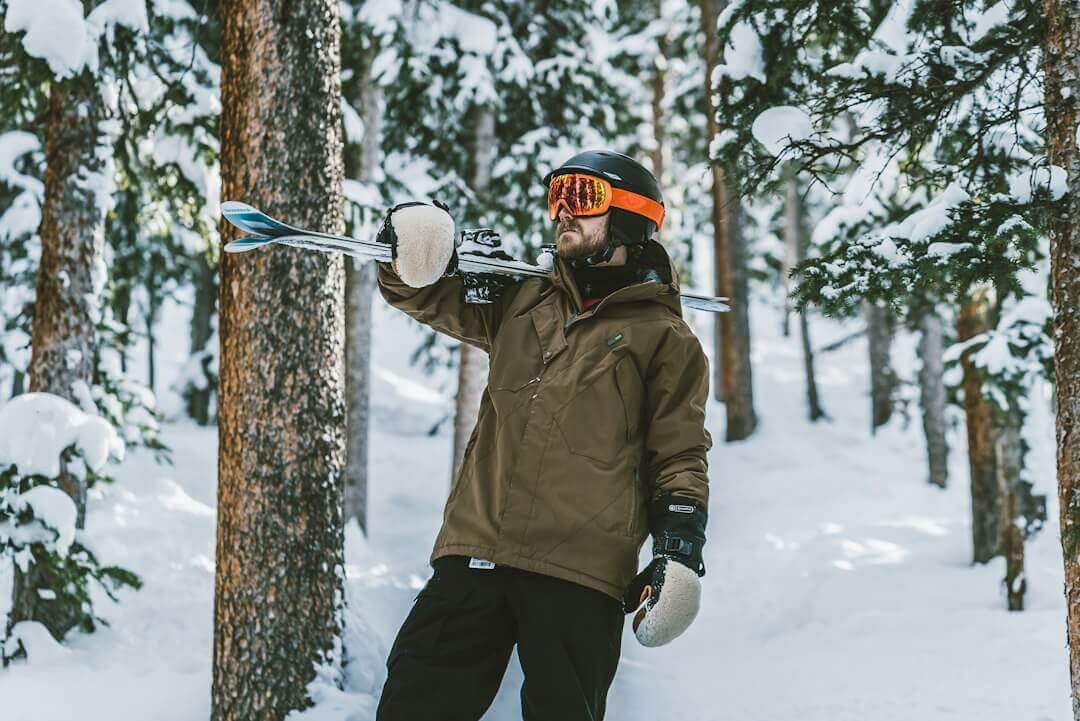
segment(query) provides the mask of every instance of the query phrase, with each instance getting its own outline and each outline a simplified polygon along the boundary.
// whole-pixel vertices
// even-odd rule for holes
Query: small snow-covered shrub
[[[69,401],[48,393],[28,393],[15,398],[0,407],[0,560],[11,559],[36,592],[33,615],[54,633],[75,627],[90,633],[102,619],[95,614],[90,597],[90,581],[98,582],[110,598],[116,600],[115,591],[124,586],[140,587],[138,576],[120,567],[102,565],[92,551],[81,543],[76,529],[78,508],[65,489],[88,483],[101,472],[110,458],[122,459],[125,446],[113,426],[101,417],[85,413]],[[0,655],[5,665],[26,651],[13,635],[4,643]],[[8,623],[5,636],[12,631]]]

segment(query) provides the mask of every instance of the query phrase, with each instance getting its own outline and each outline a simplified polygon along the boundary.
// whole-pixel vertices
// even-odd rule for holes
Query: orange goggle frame
[[[592,216],[605,214],[612,206],[646,217],[654,222],[659,230],[662,226],[665,213],[664,206],[648,197],[629,191],[613,187],[606,179],[581,173],[568,173],[551,178],[547,202],[550,219],[554,221],[558,216],[560,206],[565,206],[573,216]]]

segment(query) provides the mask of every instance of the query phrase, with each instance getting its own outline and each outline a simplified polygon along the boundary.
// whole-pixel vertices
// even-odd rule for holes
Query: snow
[[[914,243],[926,243],[943,230],[952,222],[947,212],[963,202],[970,200],[970,195],[954,180],[923,207],[911,213],[901,221],[888,224],[865,235],[859,241],[868,244],[876,243],[888,238],[901,238]],[[960,250],[964,244],[939,242],[928,245],[928,254],[946,257]]]
[[[106,35],[112,44],[116,26],[124,26],[137,33],[149,33],[149,28],[145,0],[107,0],[93,9],[86,21],[96,37]]]
[[[827,75],[851,78],[861,78],[864,74],[874,76],[882,76],[886,82],[893,83],[900,79],[903,73],[910,70],[909,64],[918,56],[907,52],[912,40],[908,33],[907,26],[914,5],[913,0],[901,0],[891,5],[889,12],[875,31],[871,43],[871,48],[861,50],[851,62],[838,64],[826,71]]]
[[[357,110],[343,97],[341,101],[342,109],[345,140],[350,143],[359,144],[364,139],[365,128],[363,120]]]
[[[89,415],[65,399],[46,393],[26,393],[8,401],[0,409],[0,467],[16,464],[21,475],[42,475],[52,478],[60,474],[60,453],[73,444],[81,454],[92,471],[100,470],[111,455],[118,458],[123,458],[124,448],[114,428],[101,417]]]
[[[14,512],[18,513],[29,506],[35,519],[31,523],[14,525],[8,522],[0,523],[0,537],[11,537],[16,547],[23,547],[35,543],[45,544],[61,556],[65,556],[75,539],[77,510],[71,498],[61,490],[53,486],[38,485],[15,497],[11,505]]]
[[[209,167],[200,159],[197,147],[192,144],[189,139],[180,134],[168,132],[162,125],[156,133],[152,150],[152,155],[156,164],[163,166],[175,162],[185,178],[194,184],[204,196],[214,188],[215,180],[211,177],[217,173],[217,169]]]
[[[35,233],[39,227],[41,215],[39,197],[28,191],[21,192],[0,217],[0,239],[16,239],[28,234]],[[6,292],[11,292],[10,286]]]
[[[31,56],[44,59],[55,76],[60,80],[73,75],[84,66],[96,47],[83,16],[82,3],[75,0],[10,0],[5,17],[5,30],[10,33],[26,32],[22,40],[25,51]]]
[[[1058,200],[1067,190],[1067,170],[1054,164],[1047,167],[1042,166],[1020,172],[1009,179],[1009,193],[1017,202],[1024,203],[1030,202],[1035,189],[1042,188],[1048,190],[1053,200]]]
[[[760,112],[753,122],[751,129],[754,138],[759,142],[774,156],[780,156],[789,143],[807,139],[814,133],[810,116],[802,109],[792,106],[775,106]]]
[[[382,197],[376,184],[372,183],[366,183],[347,178],[344,182],[343,194],[348,201],[363,207],[381,207],[382,203]]]
[[[967,19],[973,25],[967,40],[968,43],[975,43],[980,41],[992,30],[997,27],[1008,23],[1011,3],[1004,0],[1000,0],[985,10],[981,11],[969,8],[964,9],[971,14]]]
[[[498,33],[496,24],[488,19],[462,9],[448,2],[439,2],[437,6],[437,15],[433,20],[431,27],[437,28],[444,36],[453,37],[464,52],[482,55],[488,55],[494,52]]]
[[[35,663],[50,664],[62,663],[71,653],[55,640],[43,624],[33,621],[24,621],[16,624],[12,629],[10,636],[4,644],[5,655],[13,655],[20,646],[24,649],[28,658],[32,659]]]
[[[23,155],[40,150],[40,143],[36,135],[23,131],[8,131],[0,135],[0,181],[17,188],[30,190],[37,199],[42,199],[44,190],[43,185],[37,178],[18,172],[15,167],[16,161]]]
[[[58,80],[75,75],[85,67],[95,72],[98,66],[98,44],[103,35],[111,42],[117,25],[123,25],[136,32],[148,33],[148,24],[145,1],[141,0],[106,0],[95,8],[88,17],[83,17],[83,4],[75,0],[9,0],[5,17],[5,30],[11,33],[26,32],[21,41],[28,55],[44,59]]]
[[[743,21],[736,24],[731,30],[730,35],[723,51],[723,63],[717,64],[711,77],[711,82],[715,86],[721,77],[726,76],[739,80],[748,77],[753,77],[763,84],[766,82],[762,45],[757,33],[751,24]]]
[[[717,442],[710,454],[712,492],[700,615],[684,635],[662,648],[644,648],[626,623],[619,669],[608,697],[608,718],[623,721],[662,719],[785,721],[953,721],[1063,721],[1070,717],[1061,554],[1055,497],[1051,490],[1048,526],[1027,546],[1028,610],[1009,614],[1002,593],[1003,563],[970,566],[970,515],[962,415],[952,414],[949,489],[928,485],[917,409],[906,429],[899,418],[870,436],[865,337],[816,356],[820,394],[832,421],[812,424],[806,420],[799,336],[780,336],[781,309],[755,300],[752,306],[756,397],[761,425],[748,441],[724,444],[723,407],[710,399],[707,422]],[[145,451],[136,452],[116,470],[117,483],[96,486],[89,501],[85,541],[104,561],[129,567],[144,579],[144,589],[121,591],[121,603],[95,605],[112,625],[91,635],[72,634],[66,647],[54,648],[32,628],[19,627],[20,638],[29,639],[30,658],[0,672],[4,712],[17,720],[115,719],[120,698],[124,717],[172,721],[198,721],[209,716],[212,631],[216,429],[172,422],[164,431],[177,466],[156,466]],[[346,532],[346,619],[344,689],[334,687],[337,671],[328,668],[308,689],[319,703],[291,721],[366,721],[373,718],[389,646],[430,570],[427,561],[448,490],[451,441],[448,424],[431,436],[427,431],[448,411],[455,375],[450,369],[426,375],[407,360],[423,336],[417,324],[376,297],[373,324],[375,378],[372,390],[369,538],[350,525]],[[1042,493],[1053,489],[1054,445],[1047,396],[1033,397],[1030,424],[1032,478]],[[515,655],[485,721],[520,720],[521,671]],[[850,333],[856,326],[810,317],[812,335],[819,347]],[[901,330],[896,345],[896,369],[905,379],[914,376],[914,337]],[[712,316],[689,312],[710,353]],[[0,570],[0,616],[9,596],[10,575]],[[1037,320],[1039,310],[1017,307],[1016,316]],[[161,374],[182,365],[164,353]]]

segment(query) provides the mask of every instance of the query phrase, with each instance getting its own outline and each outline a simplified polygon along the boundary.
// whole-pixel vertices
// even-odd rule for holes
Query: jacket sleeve
[[[390,263],[378,261],[377,266],[377,282],[381,294],[386,301],[418,321],[438,331],[489,352],[501,318],[504,298],[492,303],[468,304],[464,298],[464,281],[460,274],[445,276],[424,288],[413,288],[403,282]]]
[[[712,438],[705,426],[705,414],[710,378],[708,360],[697,338],[685,323],[671,326],[650,362],[644,381],[644,412],[648,424],[644,440],[644,466],[651,493],[650,500],[672,494],[693,499],[708,507],[707,451],[712,448]]]

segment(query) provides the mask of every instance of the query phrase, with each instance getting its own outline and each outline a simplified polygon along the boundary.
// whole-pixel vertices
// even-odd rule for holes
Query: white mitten
[[[624,593],[623,603],[625,612],[634,613],[633,626],[636,638],[643,646],[652,647],[668,643],[686,631],[698,614],[701,598],[701,585],[699,579],[705,572],[702,556],[707,518],[707,508],[696,499],[673,494],[664,494],[653,500],[649,506],[649,525],[653,538],[653,558],[645,569],[634,577]]]
[[[686,631],[696,617],[700,607],[701,587],[698,575],[680,562],[661,557],[654,559],[647,570],[648,585],[645,591],[645,602],[635,615],[633,620],[635,636],[643,646],[652,647],[667,644]]]
[[[447,273],[455,254],[455,224],[446,206],[436,201],[432,204],[415,201],[396,205],[388,211],[376,240],[391,244],[394,269],[405,284],[417,288],[429,285]]]

